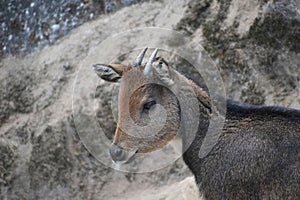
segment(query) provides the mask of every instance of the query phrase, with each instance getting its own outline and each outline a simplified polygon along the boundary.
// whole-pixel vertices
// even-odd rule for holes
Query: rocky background
[[[0,55],[7,54],[26,54],[26,53],[41,49],[43,47],[51,45],[59,38],[65,35],[75,28],[87,21],[94,19],[101,14],[113,12],[123,7],[132,5],[143,1],[145,0],[71,0],[73,1],[63,0],[50,1],[44,0],[3,0],[0,6],[1,32]]]
[[[1,25],[0,98],[0,199],[103,199],[107,200],[142,199],[197,199],[192,175],[181,159],[167,167],[150,173],[136,174],[118,172],[98,162],[86,149],[80,140],[73,119],[75,114],[72,110],[72,99],[74,82],[79,68],[91,69],[87,64],[97,63],[95,52],[102,50],[96,48],[107,37],[115,33],[138,27],[153,26],[172,29],[187,34],[192,38],[191,49],[197,51],[203,46],[215,62],[222,76],[228,98],[258,105],[277,105],[300,109],[300,1],[293,1],[191,0],[123,1],[75,1],[71,3],[61,0],[54,4],[48,4],[41,1],[4,1],[0,7]],[[90,88],[90,99],[97,99],[96,114],[105,132],[110,138],[115,126],[110,107],[112,85],[99,81],[97,88]],[[173,63],[187,75],[195,78],[193,70],[185,62]],[[80,83],[83,87],[96,75],[92,73],[80,74]],[[82,124],[93,119],[95,112],[82,118]]]

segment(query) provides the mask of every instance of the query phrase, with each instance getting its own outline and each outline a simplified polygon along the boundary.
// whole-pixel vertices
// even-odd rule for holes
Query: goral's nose
[[[109,150],[110,155],[113,161],[117,162],[118,161],[124,161],[126,158],[126,153],[123,149],[118,146],[114,144],[112,144]]]

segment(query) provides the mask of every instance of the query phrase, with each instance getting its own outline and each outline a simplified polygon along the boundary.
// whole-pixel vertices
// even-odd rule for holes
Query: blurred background
[[[119,0],[115,1],[109,0],[74,0],[70,1],[64,0],[50,1],[42,0],[38,1],[26,0],[3,0],[0,6],[1,30],[1,54],[6,54],[27,53],[32,51],[54,43],[58,38],[63,36],[73,29],[77,27],[85,22],[96,18],[98,15],[113,12],[123,7],[143,2],[143,0]]]
[[[74,83],[89,92],[88,97],[80,102],[83,110],[92,100],[95,104],[95,111],[81,117],[81,127],[85,127],[84,131],[97,132],[88,124],[92,122],[100,124],[108,138],[112,139],[116,123],[112,115],[111,97],[112,85],[99,80],[95,89],[88,82],[95,79],[95,75],[91,69],[91,65],[98,62],[96,53],[104,51],[99,46],[109,36],[130,29],[145,27],[153,27],[167,28],[187,35],[191,38],[190,49],[199,52],[203,46],[215,63],[222,77],[227,97],[235,100],[257,105],[274,105],[300,109],[300,0],[266,0],[260,1],[226,0],[78,0],[67,1],[63,0],[50,1],[42,0],[2,0],[0,6],[0,170],[0,199],[103,199],[108,200],[141,199],[145,200],[160,199],[197,199],[197,193],[193,178],[183,161],[179,159],[168,167],[147,174],[137,174],[118,172],[102,164],[93,157],[81,142],[73,118],[80,110],[73,112],[72,101]],[[200,84],[204,84],[200,75],[184,60],[171,60],[172,64],[180,71]],[[121,57],[117,61],[127,64],[131,62]],[[118,51],[122,56],[122,46],[118,49],[105,51]],[[77,74],[80,69],[85,69],[86,73]],[[105,147],[98,146],[102,151],[106,151]],[[183,45],[175,42],[173,46]]]

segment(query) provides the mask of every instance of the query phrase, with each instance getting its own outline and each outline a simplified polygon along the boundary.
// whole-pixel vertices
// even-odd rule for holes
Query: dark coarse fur
[[[286,108],[261,106],[253,106],[235,102],[228,100],[226,119],[222,134],[214,148],[207,156],[202,159],[199,158],[198,154],[209,123],[209,117],[204,107],[202,107],[200,123],[198,134],[192,144],[183,156],[186,163],[194,174],[201,193],[203,194],[205,199],[213,200],[220,199],[300,199],[300,111]]]

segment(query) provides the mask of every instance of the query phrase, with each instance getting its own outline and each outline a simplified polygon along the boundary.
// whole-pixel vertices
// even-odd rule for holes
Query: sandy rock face
[[[102,128],[110,140],[115,130],[115,123],[110,106],[112,85],[99,81],[96,88],[91,88],[88,83],[89,79],[98,81],[90,65],[98,62],[95,51],[100,51],[97,47],[100,42],[113,33],[138,26],[161,25],[170,28],[178,22],[183,14],[183,10],[175,9],[169,12],[165,9],[157,9],[166,6],[171,6],[173,2],[154,2],[137,5],[123,9],[116,13],[108,16],[102,16],[97,20],[83,25],[54,45],[39,52],[21,58],[15,57],[7,57],[1,61],[1,77],[0,81],[1,87],[0,144],[1,153],[0,172],[0,199],[120,199],[130,190],[134,190],[136,185],[140,185],[140,191],[158,184],[163,185],[181,180],[190,173],[180,160],[169,167],[149,174],[139,175],[116,172],[95,159],[86,149],[78,137],[76,125],[73,120],[74,113],[72,109],[72,101],[74,81],[79,81],[80,87],[85,87],[90,94],[89,98],[94,99],[96,103],[96,111],[87,115],[81,116],[80,127],[85,127],[85,132],[97,132],[87,125],[92,121],[98,124],[97,115]],[[87,73],[82,75],[77,79],[79,68],[86,68]],[[168,14],[168,18],[162,21],[156,16]],[[141,21],[140,17],[144,12],[149,12],[149,16],[144,17]],[[82,109],[91,100],[82,100]],[[179,1],[175,5],[181,7],[187,2]]]
[[[121,9],[113,14],[101,16],[94,21],[86,23],[76,29],[53,45],[38,52],[24,57],[8,57],[1,60],[0,67],[0,187],[0,199],[123,199],[199,199],[193,178],[181,159],[167,167],[150,173],[138,174],[117,172],[98,161],[87,150],[78,136],[78,132],[98,132],[89,123],[100,124],[108,139],[112,139],[116,123],[112,114],[116,108],[111,108],[111,92],[114,86],[97,79],[91,68],[92,64],[99,62],[96,52],[102,52],[98,45],[107,37],[118,32],[138,27],[153,26],[174,29],[190,35],[191,41],[190,47],[195,51],[201,50],[199,44],[203,45],[216,63],[222,76],[228,97],[254,104],[277,105],[300,108],[299,29],[299,5],[291,3],[246,3],[240,0],[222,1],[212,0],[190,1],[152,1]],[[184,61],[177,61],[176,67],[199,82],[200,78]],[[88,97],[77,102],[73,99],[74,84],[87,92]],[[89,105],[94,102],[94,109],[86,115],[81,115],[80,126],[74,122],[74,118]],[[73,103],[80,104],[79,110],[72,110]],[[105,151],[106,147],[101,145],[100,151]],[[122,48],[115,50],[122,54]],[[271,24],[276,24],[275,30]],[[87,71],[79,74],[78,71]],[[81,130],[77,127],[86,127]]]
[[[300,23],[299,16],[299,4],[295,1],[280,1],[273,3],[272,1],[257,3],[234,0],[230,1],[192,1],[188,4],[190,8],[185,16],[177,26],[176,28],[194,36],[194,40],[202,44],[216,62],[224,80],[226,91],[230,99],[240,100],[248,103],[255,104],[278,105],[299,108],[299,79],[300,69],[297,60],[299,60],[299,29]]]

